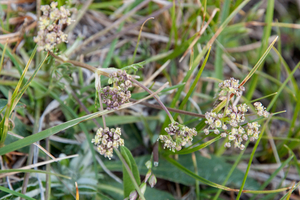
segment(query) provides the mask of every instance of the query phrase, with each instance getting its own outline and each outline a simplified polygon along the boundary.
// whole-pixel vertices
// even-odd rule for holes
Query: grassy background
[[[155,91],[168,81],[170,85],[158,95],[166,106],[199,114],[196,116],[172,113],[174,118],[190,127],[196,127],[199,133],[192,144],[201,144],[195,149],[169,156],[169,152],[159,147],[159,166],[152,169],[158,180],[154,188],[147,187],[145,199],[154,199],[295,199],[299,198],[298,189],[280,189],[298,184],[300,171],[298,160],[299,154],[300,128],[299,119],[300,103],[299,40],[299,2],[295,0],[229,1],[186,0],[182,1],[145,0],[127,1],[80,1],[66,2],[62,0],[58,4],[78,8],[73,17],[76,21],[64,31],[69,33],[68,43],[58,46],[66,58],[86,63],[92,66],[106,68],[110,67],[121,68],[138,63],[139,71],[130,70],[140,77],[139,81]],[[27,199],[76,199],[75,181],[78,185],[80,199],[123,199],[122,164],[116,155],[111,161],[97,153],[90,142],[101,122],[101,113],[95,105],[94,75],[88,70],[60,62],[42,52],[35,53],[33,38],[36,34],[36,21],[39,11],[39,5],[49,4],[50,1],[15,0],[14,2],[2,0],[0,4],[0,62],[0,78],[1,140],[6,145],[0,148],[1,162],[1,177],[0,196],[4,199],[10,199],[23,193]],[[255,65],[260,67],[245,85],[246,90],[241,101],[248,102],[259,98],[271,113],[281,112],[266,121],[261,121],[263,129],[260,142],[251,144],[243,151],[233,148],[225,149],[223,140],[217,140],[203,149],[214,136],[204,137],[202,115],[214,107],[218,83],[231,77],[243,80]],[[146,175],[147,170],[144,164],[150,157],[157,138],[170,121],[164,111],[142,104],[106,114],[106,122],[109,127],[121,127],[125,145],[132,153],[142,178]],[[148,94],[136,86],[131,97],[137,101]],[[33,142],[39,143],[46,151],[39,150],[39,155]],[[239,192],[240,188],[252,190],[252,194]],[[139,37],[141,25],[148,19]],[[273,47],[268,48],[277,36],[277,41]],[[102,85],[107,84],[107,79],[102,77]],[[155,100],[146,100],[151,104],[155,104]],[[34,163],[43,163],[35,168]],[[66,155],[75,157],[64,159]]]

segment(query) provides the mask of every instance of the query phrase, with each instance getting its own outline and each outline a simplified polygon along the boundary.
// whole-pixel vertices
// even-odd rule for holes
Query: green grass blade
[[[23,194],[9,189],[4,187],[0,186],[0,190],[16,196],[21,197],[27,200],[34,200],[36,199],[27,196]]]
[[[88,115],[74,119],[64,123],[51,128],[45,130],[30,136],[26,137],[25,138],[9,144],[1,148],[0,149],[0,155],[3,155],[12,151],[14,151],[21,148],[29,145],[40,140],[44,139],[61,131],[74,126],[85,120],[91,119],[113,112],[111,111],[102,111],[100,112],[99,112]]]
[[[0,74],[3,66],[3,64],[4,58],[7,46],[7,43],[6,43],[3,50],[0,63]]]
[[[260,188],[261,190],[268,186],[268,185],[283,168],[294,158],[294,155],[291,156],[281,164],[279,168],[276,169],[266,181],[262,184]],[[255,199],[257,195],[253,195],[255,196],[252,196],[250,200],[254,200]]]
[[[250,168],[255,153],[259,143],[265,130],[270,119],[270,116],[267,121],[265,123],[262,129],[258,139],[257,140],[251,154],[248,164],[245,174],[243,181],[238,194],[236,200],[239,200],[241,195],[247,178]]]
[[[210,47],[204,61],[203,62],[201,66],[199,71],[198,72],[189,90],[185,96],[182,102],[179,107],[180,110],[182,110],[184,106],[187,102],[188,100],[195,88],[197,83],[201,76],[205,66],[206,66],[207,61],[210,53],[211,47]],[[175,121],[178,116],[178,114],[175,114],[174,117]]]
[[[6,52],[5,50],[6,55],[10,58],[14,65],[17,69],[20,75],[21,75],[23,70],[22,69],[21,67],[15,58],[11,53],[10,49],[7,47]],[[0,47],[3,49],[5,48],[3,44],[0,43]]]
[[[22,88],[18,93],[16,99],[16,101],[14,101],[14,104],[12,109],[14,109],[17,104],[20,100],[23,95],[28,88],[34,78],[40,69],[44,64],[47,58],[48,58],[48,53],[47,55],[37,69],[35,69],[34,73],[32,75]]]
[[[267,7],[266,16],[265,21],[266,25],[264,28],[262,41],[262,45],[259,51],[259,58],[261,54],[262,56],[262,52],[264,52],[268,45],[268,41],[271,34],[272,24],[273,20],[274,8],[274,0],[268,0]],[[249,101],[252,97],[257,85],[258,81],[258,76],[256,75],[255,74],[251,82],[250,87],[248,91],[246,96]],[[263,63],[262,61],[261,65],[259,65],[260,67]]]
[[[287,74],[290,74],[291,72],[290,68],[280,53],[274,46],[273,49],[275,52],[279,57],[285,69]],[[300,90],[299,89],[297,82],[293,76],[291,79],[292,84],[294,88],[294,93],[298,93],[296,92]]]
[[[266,110],[269,111],[272,107],[275,102],[278,98],[284,88],[288,82],[293,76],[296,71],[299,67],[300,65],[300,61],[295,67],[292,72],[291,72],[287,78],[278,90],[276,95],[274,96],[272,100],[268,106]]]
[[[119,6],[123,4],[125,2],[121,1],[111,1],[109,2],[99,2],[90,4],[89,9],[96,9],[107,8],[113,6]]]
[[[248,146],[249,142],[248,140],[245,145],[245,149],[242,151],[241,151],[239,155],[236,159],[230,170],[225,179],[223,183],[221,184],[224,185],[225,185],[234,171],[241,159],[244,154],[245,151]],[[217,200],[222,191],[222,190],[219,189],[213,200]]]
[[[190,77],[192,73],[198,65],[200,61],[207,52],[215,39],[223,30],[236,14],[250,1],[248,0],[246,0],[237,7],[224,22],[220,27],[216,33],[213,37],[207,44],[203,49],[198,55],[193,62],[193,66],[192,67],[187,73],[182,82],[187,82]],[[174,107],[180,96],[180,95],[184,88],[182,87],[183,88],[179,88],[172,102],[171,107]]]
[[[212,182],[197,175],[180,164],[175,160],[169,157],[165,156],[164,158],[169,162],[182,171],[193,178],[200,181],[202,183],[212,187],[217,188],[228,191],[232,191],[236,192],[240,190],[238,189],[234,189]],[[286,191],[287,188],[279,188],[281,189],[271,190],[246,190],[243,192],[247,193],[256,194],[260,194],[277,193],[282,191]]]
[[[224,79],[223,76],[223,57],[222,59],[223,50],[221,45],[223,45],[224,41],[224,37],[221,33],[218,38],[219,43],[220,43],[216,48],[215,66],[215,77],[222,80]],[[221,10],[221,18],[220,20],[222,24],[226,19],[229,13],[230,5],[231,0],[225,0],[223,4],[223,6]],[[218,86],[216,83],[216,87]]]

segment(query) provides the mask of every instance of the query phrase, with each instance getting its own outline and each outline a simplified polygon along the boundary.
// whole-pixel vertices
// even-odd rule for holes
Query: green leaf
[[[121,146],[120,151],[121,149],[121,153],[132,172],[135,179],[138,185],[140,185],[141,181],[140,180],[139,171],[135,161],[129,149],[128,150],[125,146]],[[134,184],[133,184],[127,171],[125,167],[123,165],[123,181],[124,193],[124,197],[128,197],[131,192],[135,190]]]
[[[38,141],[55,134],[61,131],[76,125],[83,121],[88,119],[98,117],[96,116],[101,116],[101,113],[107,113],[107,111],[101,111],[103,112],[99,112],[88,115],[74,119],[59,125],[45,130],[17,141],[0,148],[0,155],[3,155],[10,152],[21,148],[29,145],[33,143]]]

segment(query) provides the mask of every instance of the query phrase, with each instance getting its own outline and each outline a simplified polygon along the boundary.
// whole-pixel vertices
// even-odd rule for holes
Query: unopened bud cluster
[[[59,44],[63,42],[67,42],[67,37],[69,36],[62,31],[66,26],[70,25],[72,21],[70,17],[69,16],[71,15],[70,11],[63,6],[61,6],[58,10],[57,6],[57,2],[53,2],[49,5],[51,6],[47,5],[41,6],[42,15],[39,20],[38,27],[39,29],[38,34],[34,39],[34,40],[38,45],[38,51],[43,51],[41,50],[49,51],[53,51],[54,47]]]
[[[228,141],[225,145],[225,147],[231,147],[231,143],[233,143],[234,147],[238,148],[242,150],[245,148],[244,142],[248,140],[252,141],[257,140],[260,132],[260,126],[257,122],[249,123],[245,124],[245,113],[247,113],[249,109],[248,105],[244,103],[245,104],[234,105],[233,101],[228,100],[228,104],[222,112],[218,113],[213,111],[207,112],[205,114],[206,121],[204,122],[209,126],[203,131],[207,135],[212,132],[223,137],[227,137]],[[241,96],[244,89],[243,87],[242,91],[238,85],[239,80],[232,79],[224,81],[220,86],[221,88],[220,97],[224,97],[233,94],[237,96]],[[260,102],[256,102],[254,105],[258,115],[261,116],[268,117],[270,112],[267,112]]]
[[[129,88],[133,87],[132,86],[131,76],[126,73],[125,71],[119,70],[116,72],[111,73],[108,82],[109,84],[113,84],[115,86],[111,87],[107,86],[102,89],[101,92],[101,96],[103,100],[103,104],[104,102],[107,106],[108,111],[112,109],[116,110],[123,104],[128,102],[131,96],[131,92],[130,92]]]
[[[193,137],[197,135],[197,130],[196,132],[195,128],[192,129],[177,122],[173,122],[166,127],[165,130],[168,134],[169,135],[161,135],[159,136],[159,140],[164,143],[164,148],[167,148],[173,151],[173,152],[181,150],[183,146],[184,146],[189,142],[193,140]]]
[[[109,158],[110,160],[113,155],[113,149],[114,147],[117,148],[120,146],[124,146],[124,140],[120,137],[121,135],[121,129],[119,128],[114,129],[114,128],[109,129],[108,127],[104,128],[99,128],[93,140],[92,141],[96,146],[97,144],[97,149],[101,155],[105,155],[104,156]]]

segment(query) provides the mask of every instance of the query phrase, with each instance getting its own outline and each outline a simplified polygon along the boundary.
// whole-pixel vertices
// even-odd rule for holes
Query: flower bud
[[[135,190],[131,192],[129,196],[129,200],[136,200],[138,196],[137,192]]]
[[[152,188],[154,187],[154,186],[157,182],[157,180],[154,174],[152,174],[149,180],[149,183]]]
[[[152,168],[152,164],[151,160],[148,160],[145,164],[147,168],[147,169],[151,169]]]
[[[151,171],[150,169],[149,169],[145,177],[145,181],[143,182],[147,182],[149,178],[150,177],[152,172]]]
[[[145,193],[146,189],[146,183],[145,182],[140,185],[140,189],[143,195]]]

